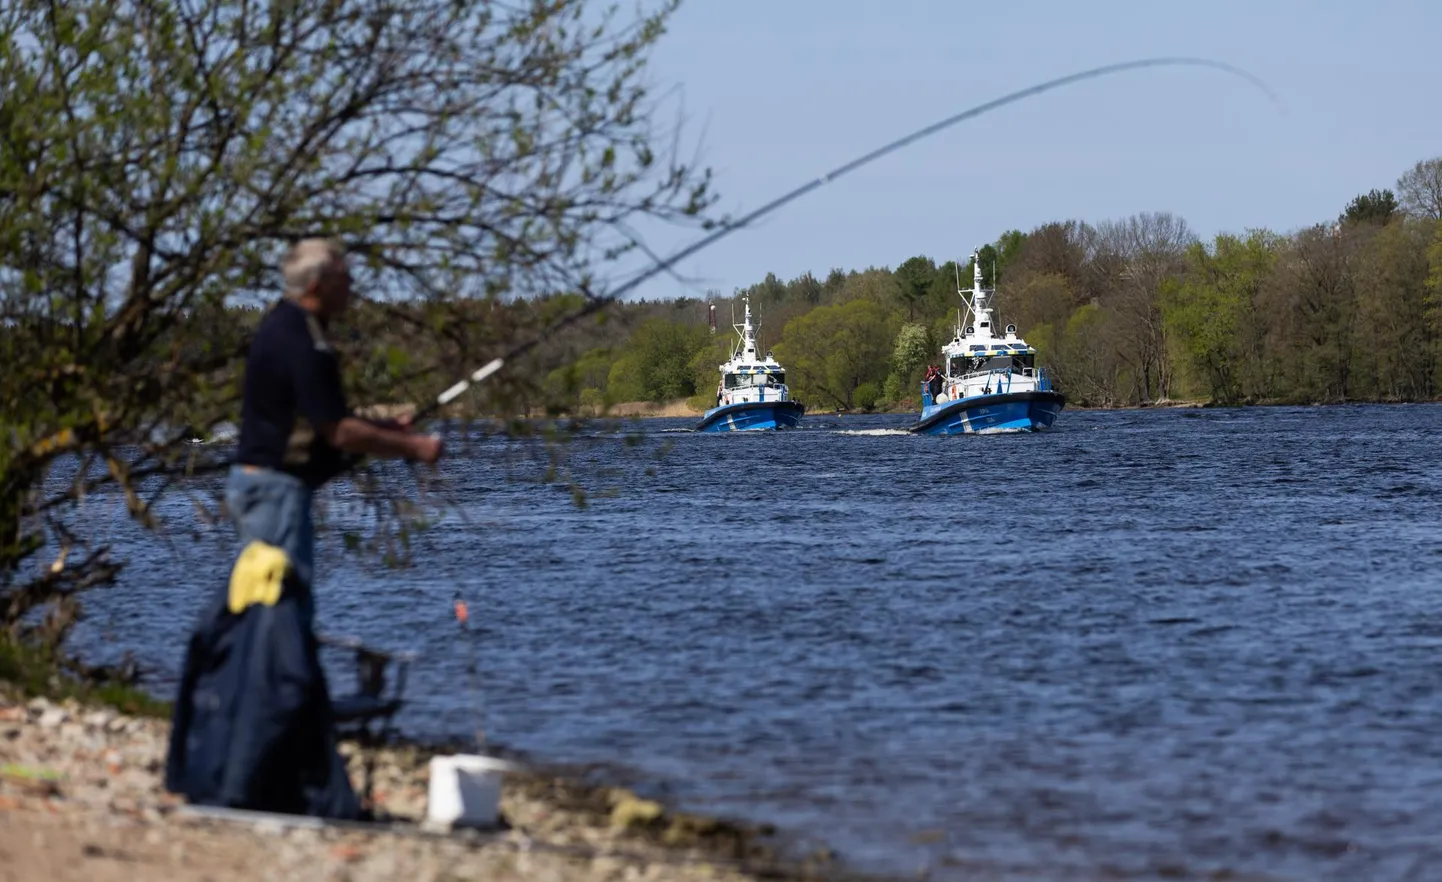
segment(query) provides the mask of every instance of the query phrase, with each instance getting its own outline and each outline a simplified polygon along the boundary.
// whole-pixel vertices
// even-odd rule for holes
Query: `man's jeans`
[[[289,557],[296,575],[309,589],[312,585],[314,550],[314,530],[311,511],[312,491],[303,481],[289,474],[253,466],[233,465],[229,474],[226,489],[226,505],[237,528],[241,549],[255,539],[283,549]],[[302,614],[308,622],[314,618],[312,590],[302,591]]]

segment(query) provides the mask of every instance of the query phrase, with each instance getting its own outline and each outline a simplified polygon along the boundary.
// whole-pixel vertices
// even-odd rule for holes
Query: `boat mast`
[[[991,311],[986,305],[986,301],[989,294],[993,293],[993,289],[984,288],[982,284],[982,271],[979,250],[974,250],[971,255],[973,264],[973,286],[968,289],[959,289],[964,301],[966,293],[972,293],[972,299],[966,303],[976,318],[975,336],[987,338],[992,336],[990,325],[990,315]]]
[[[740,355],[744,355],[747,361],[756,361],[755,329],[752,324],[748,293],[743,295],[743,301],[745,306],[743,326],[733,324],[733,328],[741,335],[737,347],[733,352],[733,361]]]

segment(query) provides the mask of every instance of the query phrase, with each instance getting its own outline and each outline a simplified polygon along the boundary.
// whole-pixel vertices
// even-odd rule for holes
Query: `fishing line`
[[[1129,70],[1165,66],[1193,66],[1211,68],[1240,77],[1259,89],[1281,110],[1282,102],[1258,77],[1227,63],[1202,58],[1164,57],[1124,62],[1098,67],[1051,80],[1017,91],[940,120],[850,161],[763,205],[734,222],[722,222],[717,230],[652,265],[607,296],[597,296],[583,283],[580,291],[589,301],[582,308],[556,321],[536,336],[514,347],[440,393],[437,398],[417,411],[412,421],[430,417],[441,408],[500,370],[506,363],[526,353],[564,328],[606,307],[654,276],[671,268],[678,262],[814,190],[893,152],[959,123],[1024,99],[1071,83]]]
[[[469,644],[469,679],[476,718],[475,738],[478,753],[484,753],[486,740],[484,728],[483,706],[480,685],[475,640],[470,630],[468,608],[458,589],[453,595],[453,608],[455,617],[460,625],[464,640]]]

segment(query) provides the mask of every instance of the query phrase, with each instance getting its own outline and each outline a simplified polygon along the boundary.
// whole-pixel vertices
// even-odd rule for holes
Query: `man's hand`
[[[437,435],[427,435],[425,436],[414,436],[409,439],[413,450],[412,458],[428,465],[434,464],[442,456],[444,445],[443,440]],[[409,431],[408,423],[405,430]]]
[[[427,465],[433,465],[442,456],[444,449],[444,441],[437,435],[426,435],[409,439],[415,451],[412,458]],[[404,415],[393,421],[396,430],[408,433],[414,433],[415,429],[412,416]]]

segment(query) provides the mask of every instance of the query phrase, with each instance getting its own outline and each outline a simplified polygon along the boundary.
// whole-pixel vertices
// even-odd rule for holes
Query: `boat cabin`
[[[951,376],[960,376],[971,373],[1007,370],[1027,376],[1034,376],[1036,352],[1029,347],[1022,349],[992,350],[972,351],[967,354],[949,356],[946,373]]]

